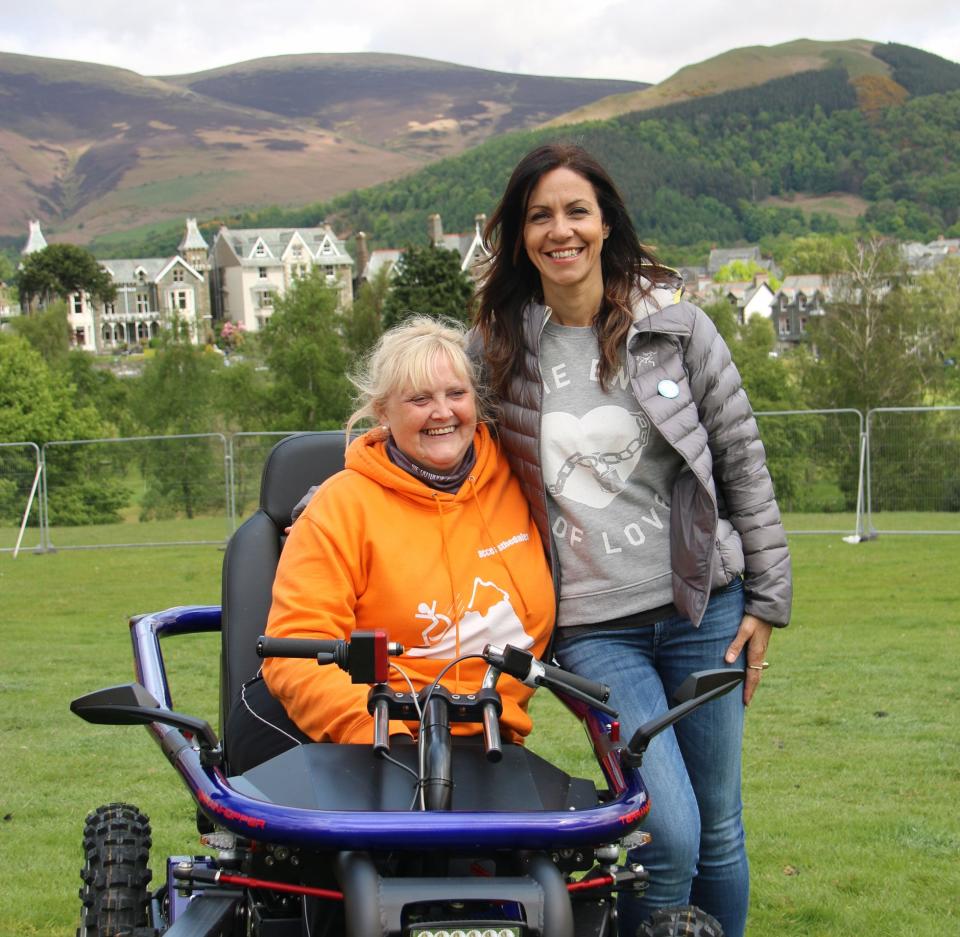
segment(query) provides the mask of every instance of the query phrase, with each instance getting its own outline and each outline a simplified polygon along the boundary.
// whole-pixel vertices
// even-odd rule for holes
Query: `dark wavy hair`
[[[523,157],[512,173],[502,197],[484,231],[484,243],[491,256],[475,300],[474,323],[482,338],[490,385],[501,396],[515,375],[538,381],[540,375],[530,374],[524,351],[521,311],[530,300],[543,300],[540,275],[525,252],[524,227],[529,196],[544,175],[558,168],[568,168],[587,180],[593,187],[608,233],[600,256],[605,295],[593,323],[601,353],[598,377],[604,389],[620,367],[620,349],[633,319],[631,295],[658,285],[678,282],[676,272],[658,262],[651,251],[640,243],[622,198],[609,175],[593,156],[579,146],[557,143],[540,146]]]

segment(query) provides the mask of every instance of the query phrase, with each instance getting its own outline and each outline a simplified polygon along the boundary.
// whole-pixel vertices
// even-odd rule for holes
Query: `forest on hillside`
[[[266,209],[210,223],[211,232],[221,222],[237,227],[313,225],[327,219],[343,237],[363,229],[374,247],[423,243],[426,215],[439,211],[447,231],[471,230],[476,214],[491,214],[513,165],[527,150],[545,141],[560,140],[584,145],[606,165],[622,191],[640,235],[673,263],[696,263],[714,245],[836,231],[845,227],[909,240],[960,235],[960,65],[941,81],[926,77],[920,87],[953,84],[954,90],[923,95],[884,107],[890,89],[871,82],[851,83],[842,69],[810,72],[771,81],[764,85],[611,120],[543,131],[509,134],[399,180],[298,209]],[[861,219],[850,223],[824,211],[807,212],[782,202],[796,195],[819,196],[843,192],[869,203]],[[179,228],[152,239],[124,245],[126,254],[144,256],[172,252]]]

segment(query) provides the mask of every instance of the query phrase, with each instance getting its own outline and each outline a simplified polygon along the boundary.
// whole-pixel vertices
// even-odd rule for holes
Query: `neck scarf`
[[[474,446],[472,442],[458,467],[446,473],[439,472],[427,469],[414,462],[397,447],[391,435],[386,439],[386,451],[391,462],[432,488],[436,490],[448,493],[456,493],[475,465],[476,457]]]

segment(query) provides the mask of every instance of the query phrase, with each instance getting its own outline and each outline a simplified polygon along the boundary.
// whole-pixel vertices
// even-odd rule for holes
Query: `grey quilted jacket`
[[[709,317],[687,301],[676,302],[672,291],[656,290],[635,302],[635,320],[627,338],[627,366],[633,392],[644,413],[686,462],[672,488],[670,545],[675,607],[699,626],[711,591],[743,574],[747,611],[771,624],[783,627],[789,620],[792,594],[791,565],[784,531],[753,412],[728,349]],[[516,377],[500,405],[498,433],[505,452],[523,488],[545,543],[551,543],[545,487],[540,466],[541,384]],[[533,374],[538,372],[540,334],[552,310],[533,301],[524,309],[524,336],[527,360]],[[680,394],[672,399],[658,393],[658,385],[664,380],[676,383]]]

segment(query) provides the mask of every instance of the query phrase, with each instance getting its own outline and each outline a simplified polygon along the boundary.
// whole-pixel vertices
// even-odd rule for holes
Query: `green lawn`
[[[750,937],[960,934],[960,756],[960,537],[888,537],[854,546],[833,535],[793,537],[796,589],[794,625],[774,636],[762,689],[748,713],[745,797],[753,882]],[[0,659],[0,937],[71,934],[77,923],[81,828],[86,810],[112,800],[134,801],[153,821],[155,874],[165,855],[197,850],[191,801],[144,729],[88,726],[69,714],[68,701],[87,690],[132,678],[126,616],[175,604],[218,602],[221,550],[211,546],[156,549],[67,551],[46,556],[0,554],[0,591],[4,610]],[[177,707],[216,722],[217,649],[215,635],[179,638],[164,645]],[[533,747],[578,772],[591,771],[577,725],[548,696],[536,698]]]

